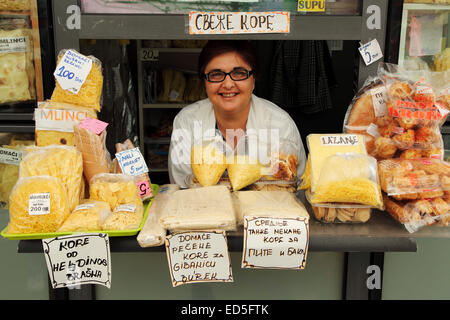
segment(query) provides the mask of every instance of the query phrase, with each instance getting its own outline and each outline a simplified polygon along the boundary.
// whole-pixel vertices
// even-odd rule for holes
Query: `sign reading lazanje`
[[[191,11],[189,14],[189,34],[193,34],[197,35],[204,34],[231,34],[254,33],[290,33],[290,12],[203,12]]]

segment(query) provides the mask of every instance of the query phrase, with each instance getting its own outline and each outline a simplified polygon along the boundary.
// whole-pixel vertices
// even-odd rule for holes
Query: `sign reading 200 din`
[[[253,33],[290,33],[290,12],[201,12],[191,11],[189,14],[189,34],[230,34]]]

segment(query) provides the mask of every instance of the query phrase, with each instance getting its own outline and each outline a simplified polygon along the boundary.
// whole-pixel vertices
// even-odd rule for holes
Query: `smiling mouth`
[[[220,93],[218,94],[226,98],[234,97],[235,96],[239,94],[237,93]]]

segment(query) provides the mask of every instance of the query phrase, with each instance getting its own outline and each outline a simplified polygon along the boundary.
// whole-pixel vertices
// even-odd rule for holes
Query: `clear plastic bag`
[[[322,203],[354,203],[368,205],[376,208],[383,209],[383,205],[381,191],[378,181],[377,168],[377,162],[375,158],[365,155],[353,153],[347,153],[343,154],[339,153],[325,159],[315,191],[311,193],[311,204]]]
[[[10,213],[10,219],[7,232],[11,234],[40,233],[55,232],[61,225],[68,216],[70,212],[66,189],[58,178],[49,176],[34,176],[32,177],[25,177],[18,180],[11,193],[9,213]]]
[[[107,217],[102,226],[102,230],[124,230],[137,229],[142,221],[144,211],[142,202],[132,202],[130,203],[118,204],[114,209],[111,215]]]
[[[299,153],[299,149],[297,145],[292,141],[285,139],[280,139],[279,144],[279,151],[272,153],[270,160],[270,175],[265,175],[262,180],[281,180],[293,182],[297,181],[297,169],[299,164],[298,157]],[[272,150],[268,145],[266,150]]]
[[[30,0],[6,0],[0,2],[0,10],[11,11],[23,11],[30,10],[31,7]]]
[[[22,160],[20,164],[20,177],[26,177],[46,175],[53,176],[60,180],[66,189],[70,212],[79,204],[83,175],[83,162],[81,153],[74,146],[48,146],[46,147],[31,147],[26,155]]]
[[[82,232],[97,231],[102,230],[102,225],[107,217],[111,214],[110,206],[107,202],[90,199],[83,199],[80,203],[70,214],[64,222],[62,226],[58,230],[58,232]]]
[[[412,200],[434,198],[443,196],[445,192],[450,192],[450,164],[444,161],[432,159],[403,160],[399,159],[382,160],[378,164],[378,169],[381,189],[389,196],[391,196],[396,200]]]
[[[92,60],[92,67],[85,81],[77,94],[71,92],[63,89],[57,81],[55,81],[55,87],[50,100],[56,102],[60,102],[73,104],[87,108],[91,108],[97,111],[101,111],[101,107],[100,103],[103,85],[102,65],[100,60],[99,60],[93,56],[86,57]],[[59,52],[57,60],[57,65],[59,64],[64,55],[69,49],[65,49]],[[79,54],[76,50],[70,49],[72,51]]]

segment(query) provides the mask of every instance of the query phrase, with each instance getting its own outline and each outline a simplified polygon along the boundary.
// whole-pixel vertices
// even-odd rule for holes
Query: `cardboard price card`
[[[290,12],[218,12],[201,12],[191,11],[189,14],[189,34],[231,34],[254,33],[290,33]]]
[[[174,287],[187,283],[210,282],[233,282],[231,265],[225,231],[199,231],[195,232],[186,232],[173,234],[166,237],[166,249],[172,283]]]
[[[124,174],[134,176],[144,174],[149,171],[145,161],[138,147],[137,148],[122,151],[116,154],[116,158],[121,169]]]
[[[309,218],[305,217],[289,218],[244,217],[244,240],[242,260],[242,268],[257,268],[280,269],[305,269],[309,240]]]
[[[107,234],[81,234],[52,238],[42,240],[43,247],[51,284],[54,289],[58,288],[71,287],[87,284],[99,284],[109,288],[111,284],[111,272],[110,255],[109,238]]]
[[[92,60],[89,58],[83,55],[71,50],[67,50],[57,66],[54,74],[55,78],[60,85],[62,89],[67,90],[77,95],[85,81],[92,68]]]

